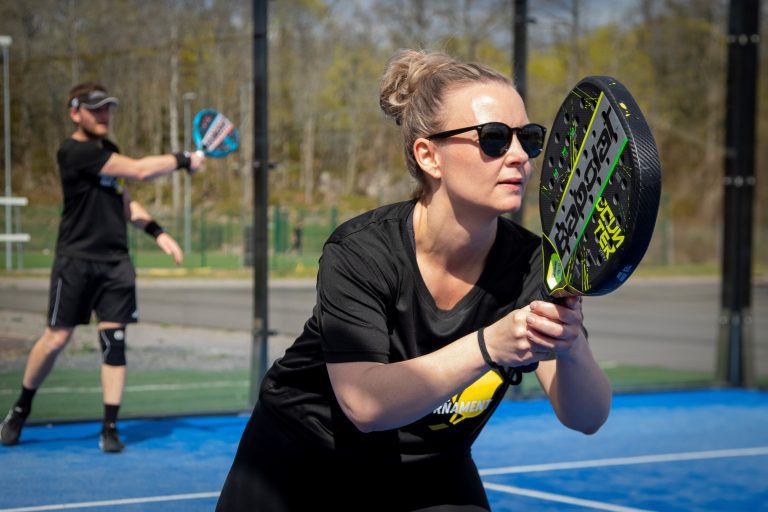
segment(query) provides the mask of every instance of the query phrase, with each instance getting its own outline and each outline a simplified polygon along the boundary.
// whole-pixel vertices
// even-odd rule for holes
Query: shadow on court
[[[768,511],[768,392],[728,389],[616,395],[610,420],[595,436],[585,436],[565,429],[557,421],[548,403],[541,400],[503,402],[473,449],[494,511],[530,510],[541,511],[609,510],[614,511]],[[97,447],[99,424],[95,422],[27,426],[19,446],[0,449],[0,466],[5,469],[0,504],[0,512],[56,510],[153,511],[212,511],[248,416],[201,416],[180,418],[124,420],[120,426],[128,448],[121,454],[102,454]]]

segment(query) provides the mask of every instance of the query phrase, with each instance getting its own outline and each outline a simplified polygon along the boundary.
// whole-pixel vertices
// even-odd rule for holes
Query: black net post
[[[513,77],[517,89],[524,102],[526,98],[527,76],[527,31],[528,15],[527,0],[513,0],[513,6],[512,29],[513,40],[512,57],[512,63]],[[518,211],[510,214],[510,218],[522,226],[524,214],[524,207],[522,206]]]
[[[738,387],[748,387],[754,384],[753,339],[753,326],[751,308],[752,247],[755,145],[756,105],[760,9],[759,0],[730,0],[726,105],[726,122],[724,196],[724,227],[722,272],[721,309],[716,377],[720,383]]]
[[[255,404],[261,382],[266,372],[268,353],[268,309],[267,305],[268,275],[268,230],[267,215],[269,156],[268,147],[268,77],[267,72],[268,52],[267,29],[268,0],[253,0],[253,106],[253,213],[252,248],[253,274],[253,301],[251,367],[250,401],[251,405]]]
[[[527,0],[514,0],[513,25],[513,76],[517,89],[524,101],[526,98],[527,74],[527,31],[528,15]]]

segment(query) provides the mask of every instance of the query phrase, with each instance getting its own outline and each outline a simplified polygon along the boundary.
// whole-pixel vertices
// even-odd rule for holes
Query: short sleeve
[[[72,144],[66,147],[66,150],[61,150],[58,155],[60,168],[65,176],[69,173],[77,174],[98,175],[101,170],[117,148],[105,141],[104,148],[94,143],[88,143]]]
[[[362,246],[351,243],[327,243],[324,248],[318,275],[318,316],[323,348],[327,363],[362,361],[387,362],[390,344],[387,319],[388,288],[379,268],[367,254]]]

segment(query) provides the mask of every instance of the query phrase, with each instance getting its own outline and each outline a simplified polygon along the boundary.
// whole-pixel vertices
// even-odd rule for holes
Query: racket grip
[[[188,174],[191,176],[198,173],[199,172],[203,169],[202,165],[197,168],[193,170],[190,167],[188,170]],[[203,150],[197,149],[194,153],[194,155],[198,158],[204,158],[205,154]]]
[[[561,305],[565,303],[566,297],[562,296],[560,297],[556,297],[548,294],[546,289],[543,284],[539,289],[538,297],[535,299],[539,300],[553,303]]]

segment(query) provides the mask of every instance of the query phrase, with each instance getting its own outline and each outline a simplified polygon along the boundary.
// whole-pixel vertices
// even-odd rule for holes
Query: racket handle
[[[537,299],[540,300],[562,305],[565,303],[566,297],[554,297],[548,294],[546,289],[544,285],[540,286],[538,295]]]
[[[205,155],[204,151],[199,149],[200,150],[195,151],[195,154],[199,157],[201,158],[205,156]]]

